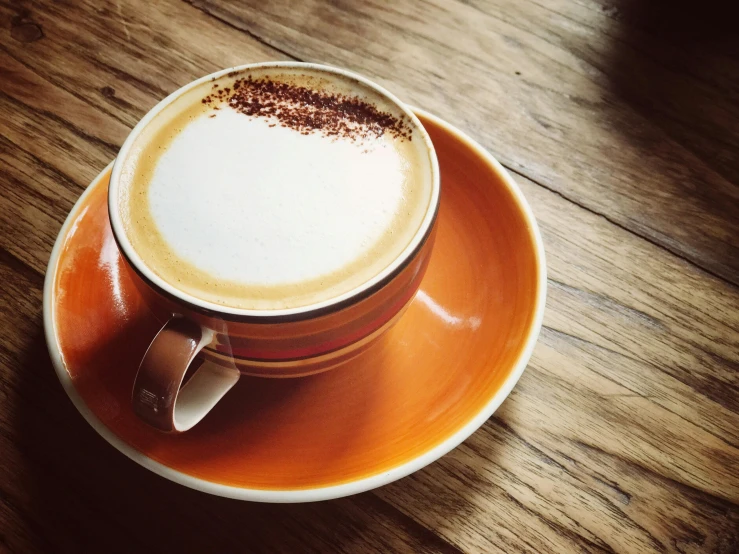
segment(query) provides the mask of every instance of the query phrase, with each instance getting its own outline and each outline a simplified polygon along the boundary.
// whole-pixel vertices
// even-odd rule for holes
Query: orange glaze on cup
[[[518,202],[494,167],[455,135],[429,119],[421,117],[438,153],[443,188],[434,250],[419,292],[395,326],[361,349],[361,354],[332,371],[294,379],[243,377],[199,425],[182,435],[164,435],[137,419],[130,406],[131,389],[138,364],[161,323],[149,312],[119,253],[109,227],[106,201],[107,175],[76,211],[76,222],[67,235],[55,278],[55,312],[56,334],[63,360],[74,386],[94,415],[122,440],[149,457],[173,469],[212,482],[244,488],[280,490],[314,488],[349,482],[386,471],[413,459],[447,439],[478,414],[509,377],[534,326],[540,271],[533,234]]]
[[[274,323],[257,322],[235,316],[226,321],[221,314],[211,316],[201,310],[184,308],[182,301],[170,299],[146,282],[124,258],[129,275],[148,305],[164,324],[174,312],[180,314],[204,327],[219,331],[213,344],[200,354],[215,362],[222,361],[223,365],[231,366],[231,358],[241,372],[248,375],[270,377],[291,377],[308,375],[331,369],[357,355],[396,321],[398,316],[406,307],[419,287],[427,267],[435,238],[435,224],[429,231],[428,237],[411,256],[405,265],[376,291],[359,300],[351,299],[346,306],[331,306],[321,315],[308,318],[285,317]]]

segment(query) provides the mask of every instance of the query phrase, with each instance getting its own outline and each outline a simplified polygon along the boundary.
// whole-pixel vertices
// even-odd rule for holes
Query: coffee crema
[[[254,67],[200,83],[181,94],[153,118],[136,138],[122,164],[119,194],[119,211],[128,240],[147,267],[172,286],[202,300],[229,307],[260,310],[300,308],[333,299],[371,280],[397,259],[419,230],[432,198],[432,162],[419,128],[401,109],[377,90],[343,75],[311,68]]]

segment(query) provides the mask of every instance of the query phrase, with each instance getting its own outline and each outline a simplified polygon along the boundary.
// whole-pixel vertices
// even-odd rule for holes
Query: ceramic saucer
[[[50,260],[44,290],[44,323],[51,356],[60,380],[75,406],[100,435],[131,459],[169,479],[212,494],[254,501],[297,502],[339,497],[375,488],[416,471],[451,450],[484,423],[505,399],[526,367],[542,322],[546,285],[544,253],[536,222],[518,187],[502,167],[476,143],[442,120],[417,109],[437,149],[442,175],[442,195],[435,249],[421,289],[400,321],[372,348],[342,368],[314,376],[291,379],[242,378],[199,426],[181,435],[163,435],[140,422],[131,411],[130,398],[136,368],[158,327],[126,274],[109,226],[106,198],[110,166],[98,176],[76,204],[61,231]]]

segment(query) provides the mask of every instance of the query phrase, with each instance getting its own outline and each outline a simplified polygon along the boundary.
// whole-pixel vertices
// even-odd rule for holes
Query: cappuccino
[[[121,163],[118,209],[128,240],[145,265],[168,284],[196,298],[227,307],[261,310],[299,308],[323,302],[354,290],[381,273],[403,253],[421,227],[432,200],[432,159],[421,128],[396,103],[374,88],[341,73],[305,67],[257,66],[196,84],[171,101],[144,126]]]

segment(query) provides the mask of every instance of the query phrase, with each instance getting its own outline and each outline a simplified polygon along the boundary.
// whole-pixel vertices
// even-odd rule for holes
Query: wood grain
[[[739,192],[735,178],[739,169],[739,43],[724,7],[710,0],[699,11],[677,4],[593,0],[536,2],[435,0],[421,2],[245,3],[112,1],[1,3],[0,98],[0,284],[2,288],[0,342],[0,551],[19,552],[243,551],[258,552],[737,552],[739,547]],[[73,409],[53,374],[41,331],[41,287],[50,249],[68,210],[90,180],[108,163],[134,123],[162,97],[188,81],[222,67],[271,58],[322,61],[356,70],[469,132],[513,171],[540,223],[548,255],[549,295],[544,329],[527,372],[503,407],[462,446],[422,471],[370,494],[308,506],[263,506],[210,497],[169,483],[123,458],[94,433]]]
[[[635,94],[643,103],[656,104],[664,111],[666,100],[673,103],[672,110],[684,117],[682,105],[700,101],[722,135],[732,137],[727,146],[715,140],[709,161],[735,153],[737,107],[723,92],[737,86],[736,72],[721,81],[718,89],[702,82],[701,58],[694,56],[677,78],[641,50],[642,31],[623,26],[618,5],[568,2],[524,3],[513,0],[493,2],[446,0],[402,3],[390,9],[386,2],[342,3],[302,2],[300,9],[291,9],[288,1],[263,3],[221,3],[209,0],[191,0],[193,4],[232,26],[248,31],[297,59],[323,61],[362,71],[414,104],[434,109],[438,115],[469,130],[508,166],[547,187],[735,283],[739,283],[739,253],[737,249],[739,192],[722,174],[629,104]],[[669,98],[643,83],[664,82],[678,98]],[[664,54],[674,45],[666,40],[651,48]],[[722,52],[715,65],[737,51]],[[715,130],[706,124],[704,133]],[[629,95],[620,94],[628,86]]]

